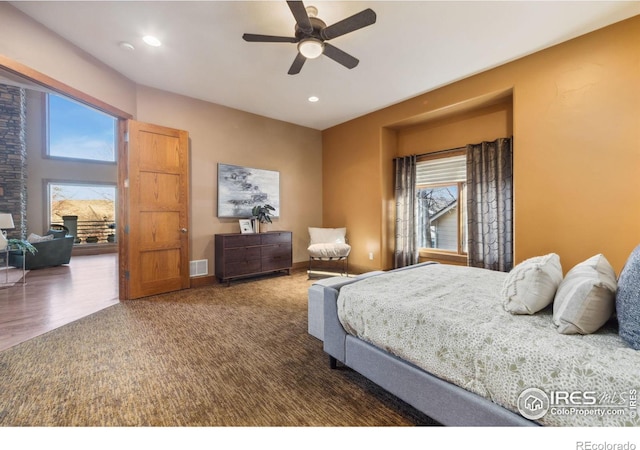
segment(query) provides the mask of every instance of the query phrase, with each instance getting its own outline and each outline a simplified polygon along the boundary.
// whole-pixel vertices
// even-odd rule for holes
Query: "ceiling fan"
[[[294,37],[273,36],[243,33],[243,39],[248,42],[272,42],[296,43],[298,52],[287,74],[291,75],[298,74],[302,68],[306,60],[316,58],[323,54],[351,70],[358,65],[359,60],[325,41],[327,41],[375,23],[376,15],[372,9],[366,9],[358,13],[329,26],[317,17],[317,8],[311,6],[305,7],[303,1],[286,1],[296,21]]]

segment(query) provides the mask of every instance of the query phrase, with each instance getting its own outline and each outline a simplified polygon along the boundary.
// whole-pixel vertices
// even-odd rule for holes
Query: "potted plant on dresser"
[[[275,208],[268,204],[263,205],[257,205],[252,208],[252,215],[254,219],[257,226],[256,232],[267,231],[266,227],[261,226],[260,224],[272,223],[272,214],[275,210]]]

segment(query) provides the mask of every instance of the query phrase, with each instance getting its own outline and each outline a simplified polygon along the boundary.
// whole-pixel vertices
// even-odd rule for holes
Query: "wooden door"
[[[121,213],[124,217],[124,230],[118,235],[122,238],[120,256],[121,266],[120,299],[134,299],[190,287],[189,264],[188,214],[188,132],[128,120],[124,147],[127,164],[120,164],[124,168],[120,173],[124,198],[119,203],[124,206]]]

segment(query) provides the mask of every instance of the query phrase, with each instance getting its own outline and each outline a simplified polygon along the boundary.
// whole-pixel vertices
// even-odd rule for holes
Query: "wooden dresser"
[[[250,234],[242,234],[236,233],[215,235],[215,274],[219,281],[230,283],[231,279],[244,277],[285,270],[290,274],[292,266],[292,233],[288,231],[273,231],[264,233]]]

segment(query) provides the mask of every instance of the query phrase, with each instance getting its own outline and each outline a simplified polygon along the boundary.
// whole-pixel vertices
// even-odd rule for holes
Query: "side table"
[[[12,250],[10,246],[7,246],[5,249],[1,250],[0,249],[0,253],[4,253],[5,263],[5,279],[4,283],[5,285],[9,284],[8,278],[9,268],[9,259],[10,251]],[[25,258],[23,258],[22,263],[22,285],[26,284]]]

